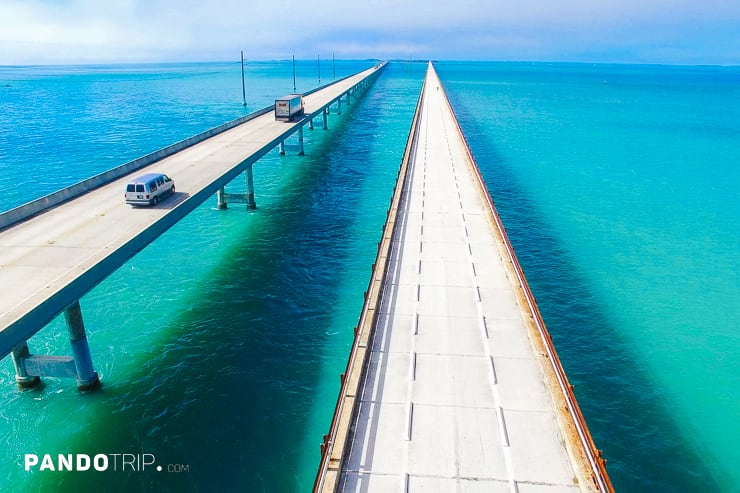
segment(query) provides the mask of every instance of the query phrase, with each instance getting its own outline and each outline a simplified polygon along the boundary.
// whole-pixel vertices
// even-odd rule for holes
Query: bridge
[[[78,389],[89,390],[99,386],[99,378],[92,365],[79,299],[137,253],[193,210],[216,194],[219,208],[226,208],[230,202],[245,202],[248,208],[256,208],[252,165],[276,147],[285,154],[285,140],[296,132],[298,136],[297,152],[303,154],[303,127],[313,128],[314,120],[320,118],[324,129],[328,128],[328,116],[331,110],[341,113],[342,103],[351,104],[385,67],[384,62],[369,69],[304,94],[305,116],[289,123],[276,121],[272,106],[225,124],[47,196],[0,214],[0,286],[3,292],[0,302],[0,359],[12,354],[18,385],[35,386],[43,376],[76,378]],[[132,208],[124,203],[124,188],[131,177],[149,171],[164,172],[175,180],[176,193],[153,208]],[[67,322],[72,356],[37,355],[30,352],[26,341],[63,311]],[[242,173],[246,176],[246,194],[227,194],[224,187]]]
[[[594,444],[506,233],[433,67],[429,64],[372,274],[329,433],[324,437],[321,462],[313,492],[360,491],[437,491],[548,492],[613,491],[601,455]]]

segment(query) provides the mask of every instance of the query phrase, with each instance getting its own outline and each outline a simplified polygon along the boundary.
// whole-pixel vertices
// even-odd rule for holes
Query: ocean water
[[[220,212],[207,202],[81,299],[93,360],[104,384],[99,392],[79,394],[70,380],[46,379],[38,390],[17,391],[9,358],[0,367],[0,491],[310,491],[316,470],[322,434],[327,433],[346,359],[424,72],[424,64],[392,63],[360,100],[329,119],[329,130],[306,131],[306,156],[269,154],[254,167],[258,210],[250,214],[238,206]],[[603,450],[617,491],[734,491],[740,482],[737,453],[740,380],[736,373],[740,287],[740,201],[733,188],[739,182],[740,68],[439,62],[437,68],[511,238],[598,446]],[[246,63],[247,107],[242,106],[240,63],[40,67],[0,67],[0,210],[5,210],[262,107],[294,88],[290,61]],[[105,473],[24,472],[25,453],[150,453],[167,470]],[[67,354],[64,320],[56,320],[28,342],[32,353]],[[373,61],[323,61],[321,84],[373,65]],[[296,88],[303,92],[319,84],[315,61],[297,61]],[[164,274],[155,288],[140,275],[156,265]],[[241,179],[227,188],[238,192]]]

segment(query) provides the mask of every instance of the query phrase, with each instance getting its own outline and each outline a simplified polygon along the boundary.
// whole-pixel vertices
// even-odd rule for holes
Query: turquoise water
[[[94,361],[105,385],[100,392],[80,395],[70,381],[47,379],[41,389],[17,392],[9,359],[0,364],[0,440],[0,491],[309,491],[316,471],[322,434],[327,432],[346,359],[423,75],[423,64],[392,63],[358,103],[329,120],[330,131],[306,131],[306,157],[267,155],[254,167],[258,210],[214,211],[215,199],[199,208],[81,300]],[[522,263],[598,446],[603,449],[617,491],[731,491],[740,480],[736,471],[740,382],[734,371],[740,340],[737,334],[740,201],[732,188],[738,182],[740,71],[736,68],[562,65],[441,62],[437,67]],[[291,62],[250,62],[246,66],[247,108],[243,107],[239,63],[62,67],[0,67],[0,210],[4,210],[269,104],[275,96],[293,91]],[[186,472],[27,473],[22,468],[23,453],[154,453],[158,464],[188,466]],[[67,354],[63,321],[58,319],[28,342],[32,352]],[[304,91],[318,85],[315,61],[297,62],[297,90]],[[136,280],[136,274],[156,265],[166,273],[156,289]],[[337,78],[373,65],[372,61],[336,61]],[[331,81],[332,62],[323,63],[322,84]]]

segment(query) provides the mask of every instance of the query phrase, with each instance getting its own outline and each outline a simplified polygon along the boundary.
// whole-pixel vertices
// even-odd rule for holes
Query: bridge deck
[[[434,69],[430,64],[426,79],[417,140],[400,200],[372,339],[367,344],[369,354],[363,379],[357,386],[356,401],[351,390],[346,391],[346,405],[353,407],[351,422],[333,438],[338,442],[349,436],[341,459],[330,459],[324,491],[336,485],[339,491],[446,491],[571,492],[596,490],[589,466],[568,414],[557,410],[565,407],[540,339],[496,221]]]
[[[290,123],[275,121],[274,114],[270,112],[210,138],[27,220],[0,231],[0,358],[6,356],[16,344],[24,341],[128,259],[244,170],[247,162],[253,162],[306,122]],[[124,203],[125,184],[131,177],[149,171],[164,172],[174,179],[177,193],[154,207],[134,209]],[[305,97],[305,109],[307,116],[321,111],[323,107],[343,95],[379,70],[377,66],[337,82]]]

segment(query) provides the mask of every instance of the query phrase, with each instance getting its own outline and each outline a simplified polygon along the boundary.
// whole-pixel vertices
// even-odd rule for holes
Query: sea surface
[[[319,446],[329,427],[339,386],[425,70],[425,63],[393,62],[358,101],[329,117],[329,130],[306,131],[306,156],[270,154],[254,165],[257,211],[235,206],[219,212],[214,196],[80,300],[94,363],[104,385],[100,391],[80,394],[72,381],[48,378],[39,389],[18,391],[9,357],[0,364],[0,492],[94,491],[303,492],[311,490],[320,455]],[[524,269],[617,491],[740,491],[740,379],[738,375],[740,291],[740,68],[440,61],[436,67]],[[0,67],[0,211],[6,210],[268,105],[278,96],[294,91],[291,61],[246,62],[246,107],[243,103],[241,69],[238,62],[188,64]],[[25,472],[24,454],[152,454],[165,470],[90,472]],[[315,61],[296,61],[296,91],[303,92],[374,65],[375,60],[321,61],[321,82]],[[67,354],[66,328],[60,317],[28,341],[32,353]],[[243,191],[243,180],[237,179],[226,190]]]

